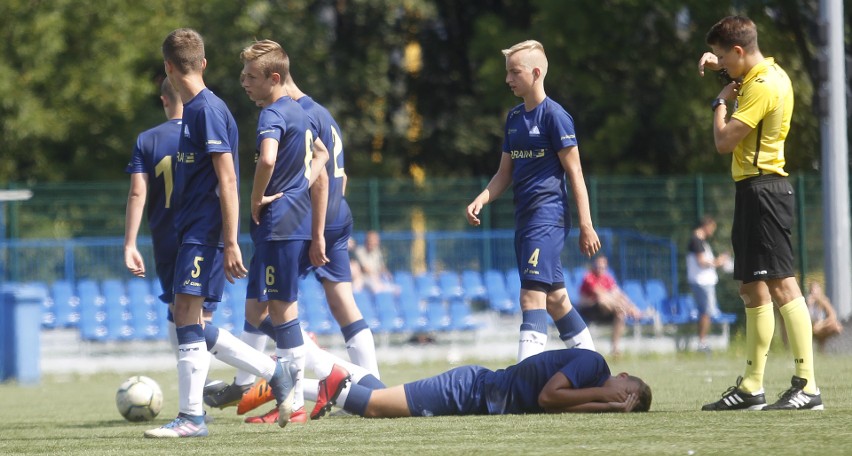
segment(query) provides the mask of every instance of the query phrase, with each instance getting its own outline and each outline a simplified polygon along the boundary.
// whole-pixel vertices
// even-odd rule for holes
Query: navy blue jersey
[[[177,236],[175,232],[171,204],[174,180],[174,160],[178,147],[182,123],[180,119],[174,119],[163,123],[138,135],[131,159],[124,171],[129,174],[146,174],[148,178],[147,213],[148,224],[151,234],[156,262],[173,261],[177,250]]]
[[[286,240],[311,240],[311,203],[309,190],[310,164],[315,133],[306,112],[291,97],[283,96],[261,111],[258,123],[256,147],[256,160],[259,155],[260,146],[264,139],[274,139],[279,144],[272,176],[264,193],[268,196],[283,193],[282,197],[265,206],[261,211],[259,224],[252,224],[251,231],[252,239],[256,242]]]
[[[239,186],[238,129],[234,119],[224,102],[206,87],[191,100],[184,104],[183,121],[183,131],[180,140],[175,171],[175,188],[173,196],[175,224],[180,242],[217,246],[222,246],[222,218],[219,194],[219,182],[212,161],[212,153],[230,153],[232,157]]]
[[[523,103],[511,109],[507,117],[504,134],[503,153],[510,154],[513,164],[513,183],[516,229],[538,225],[549,225],[564,226],[570,224],[565,173],[557,154],[560,150],[577,144],[572,117],[559,104],[548,97],[532,111],[526,112]]]
[[[517,364],[504,369],[485,373],[481,378],[481,397],[486,401],[489,414],[510,414],[543,413],[544,409],[538,405],[538,396],[552,376],[558,372],[563,373],[571,383],[572,387],[576,389],[602,386],[612,375],[602,355],[593,351],[581,349],[562,349],[548,351],[529,357]]]
[[[328,194],[328,203],[325,230],[337,230],[353,222],[351,212],[343,193],[344,187],[344,152],[342,139],[339,126],[326,108],[316,102],[308,96],[304,96],[297,101],[307,113],[316,127],[320,139],[329,150],[330,154],[329,160],[326,164],[326,169],[329,177]]]

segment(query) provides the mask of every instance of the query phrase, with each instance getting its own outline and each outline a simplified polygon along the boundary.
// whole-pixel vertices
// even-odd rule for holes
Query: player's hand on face
[[[597,234],[593,228],[586,228],[588,229],[580,228],[579,247],[581,252],[589,258],[599,251],[601,247],[601,243]]]
[[[721,69],[721,67],[718,62],[718,57],[711,52],[705,52],[700,59],[698,65],[699,75],[703,77],[705,68],[709,69],[713,71],[717,71]]]
[[[224,249],[224,262],[225,276],[228,281],[233,284],[236,279],[241,279],[245,277],[248,271],[243,264],[241,252],[239,245],[235,244],[232,246],[226,246]]]
[[[330,261],[326,255],[325,251],[326,249],[325,238],[321,238],[316,240],[312,240],[309,250],[309,257],[311,262],[313,266],[318,267],[324,266]]]
[[[134,276],[144,278],[145,276],[145,270],[144,261],[138,249],[133,248],[125,250],[125,263],[127,268]]]
[[[251,206],[251,215],[252,219],[255,224],[259,224],[260,220],[260,213],[263,208],[272,202],[282,197],[283,197],[283,191],[274,195],[266,196],[265,194],[259,201],[252,197]]]
[[[478,217],[480,213],[482,208],[482,204],[477,200],[468,205],[466,211],[466,217],[470,225],[475,226],[479,226],[481,222]]]
[[[618,412],[622,412],[626,413],[632,411],[638,403],[638,395],[634,393],[627,394],[626,400],[619,402],[611,402],[609,403],[613,410]]]

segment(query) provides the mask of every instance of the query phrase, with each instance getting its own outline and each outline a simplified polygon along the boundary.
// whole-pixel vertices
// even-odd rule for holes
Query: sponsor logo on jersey
[[[215,139],[211,139],[207,141],[208,146],[209,145],[221,145],[223,141]]]
[[[177,161],[180,163],[184,163],[191,164],[195,162],[195,153],[193,152],[178,152],[177,155]]]
[[[534,127],[529,131],[529,135],[532,136],[538,136],[540,135],[540,131],[537,125],[536,126],[532,126]]]
[[[568,134],[570,135],[564,135],[560,137],[560,140],[564,140],[577,138],[576,137],[576,135],[572,134]]]
[[[531,159],[544,157],[547,149],[538,149],[534,150],[514,150],[510,151],[511,159]]]
[[[190,132],[188,125],[184,125],[183,131],[183,135],[185,138],[189,138],[191,137]]]

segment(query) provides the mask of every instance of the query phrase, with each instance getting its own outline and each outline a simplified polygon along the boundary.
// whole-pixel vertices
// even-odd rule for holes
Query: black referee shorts
[[[791,233],[794,218],[795,198],[793,189],[785,177],[775,173],[751,178],[736,182],[735,212],[731,236],[734,253],[734,278],[745,283],[790,277],[794,276],[793,256]]]

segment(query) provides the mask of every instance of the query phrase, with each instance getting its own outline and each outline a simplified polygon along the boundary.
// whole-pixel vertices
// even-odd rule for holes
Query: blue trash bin
[[[0,381],[15,379],[21,384],[36,384],[40,382],[40,335],[43,303],[47,298],[47,291],[39,287],[23,285],[4,284],[0,290],[2,297],[0,301]]]

